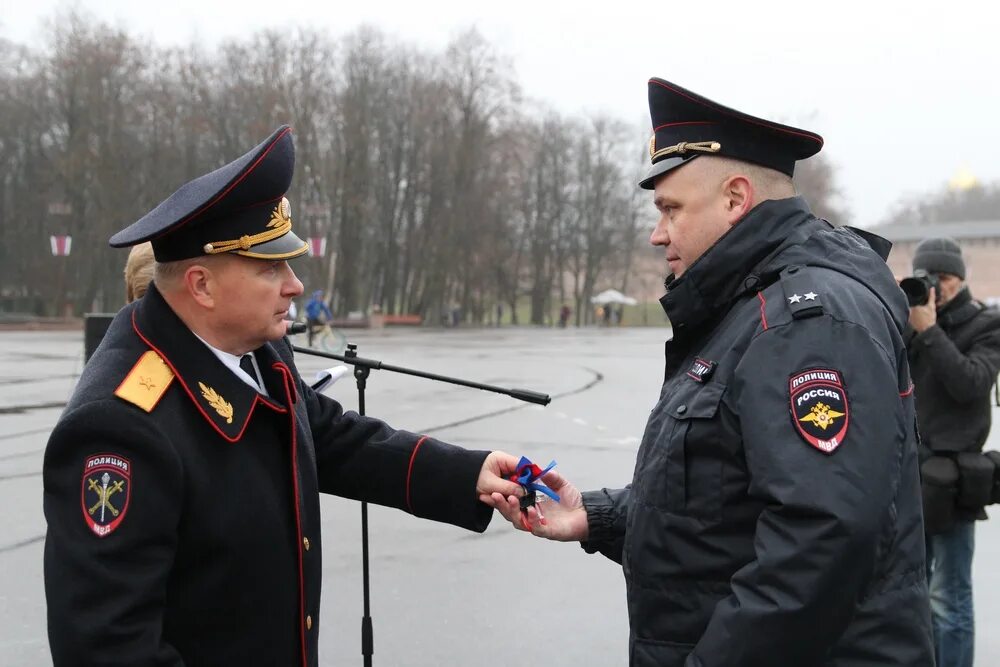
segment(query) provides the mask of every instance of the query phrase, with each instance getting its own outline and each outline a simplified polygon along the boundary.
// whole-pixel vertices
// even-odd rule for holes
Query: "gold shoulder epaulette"
[[[142,355],[121,384],[115,391],[115,395],[141,408],[150,413],[159,401],[174,378],[172,370],[155,351],[149,350]]]

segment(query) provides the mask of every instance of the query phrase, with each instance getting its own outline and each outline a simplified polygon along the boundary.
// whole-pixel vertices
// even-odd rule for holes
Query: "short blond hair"
[[[703,156],[706,165],[711,171],[714,178],[721,182],[734,175],[743,175],[751,179],[758,191],[758,196],[762,199],[777,199],[790,197],[795,195],[796,191],[791,177],[779,171],[759,165],[731,158],[715,156]]]
[[[140,298],[144,295],[153,276],[155,262],[151,243],[147,242],[132,247],[129,253],[124,270],[124,276],[126,291],[126,302],[130,303]]]
[[[190,267],[198,265],[206,267],[218,266],[225,256],[234,256],[229,253],[223,253],[219,255],[202,255],[190,258],[165,262],[155,262],[153,266],[153,281],[161,291],[173,290],[180,286],[187,271]]]

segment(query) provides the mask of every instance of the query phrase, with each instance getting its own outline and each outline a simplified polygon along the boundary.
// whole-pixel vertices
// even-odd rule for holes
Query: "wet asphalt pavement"
[[[556,458],[559,470],[583,489],[627,484],[647,414],[654,402],[662,376],[662,345],[668,329],[551,329],[509,328],[489,330],[404,330],[347,332],[360,355],[396,365],[507,387],[529,389],[554,396],[545,409],[500,395],[374,370],[367,385],[367,411],[397,427],[424,433],[474,449],[502,449],[543,463]],[[483,536],[417,519],[394,510],[370,506],[371,600],[375,642],[374,665],[384,667],[486,666],[520,664],[625,666],[628,632],[621,568],[598,555],[588,556],[577,545],[546,542],[512,530],[498,515]],[[0,332],[0,492],[5,510],[0,519],[0,665],[51,665],[48,651],[42,573],[43,530],[41,466],[45,442],[83,366],[81,332]],[[324,568],[320,664],[338,667],[361,665],[360,643],[361,591],[360,504],[323,496]],[[977,665],[1000,665],[1000,635],[989,631],[1000,623],[1000,521],[978,523],[974,574],[977,624]],[[357,388],[349,375],[326,392],[351,409],[357,408]],[[300,355],[297,363],[305,378],[336,362]],[[1000,449],[1000,428],[994,428],[990,448]]]

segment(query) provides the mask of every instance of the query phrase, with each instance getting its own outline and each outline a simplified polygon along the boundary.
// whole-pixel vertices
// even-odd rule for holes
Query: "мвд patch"
[[[85,521],[92,532],[99,537],[107,537],[120,525],[126,514],[129,505],[131,486],[131,465],[128,460],[113,454],[99,454],[88,457],[85,462],[82,479],[82,508]]]
[[[789,381],[789,390],[792,418],[795,428],[807,443],[827,454],[831,454],[844,442],[849,422],[849,408],[845,388],[839,372],[831,369],[810,369],[793,374]]]

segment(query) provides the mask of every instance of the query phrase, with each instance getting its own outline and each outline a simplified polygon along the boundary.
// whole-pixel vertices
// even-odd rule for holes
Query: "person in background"
[[[937,667],[973,667],[975,642],[972,569],[975,541],[975,521],[988,518],[983,503],[990,500],[993,465],[981,453],[991,428],[991,391],[1000,369],[1000,315],[973,298],[966,282],[966,266],[959,244],[952,238],[927,238],[916,247],[911,267],[925,276],[926,302],[911,305],[906,342],[915,389],[918,427],[924,452],[924,500],[928,553],[928,570]],[[942,470],[954,472],[943,496],[937,483]],[[973,488],[979,467],[983,468],[981,493],[975,493]]]
[[[571,308],[567,304],[563,304],[560,309],[559,314],[559,328],[565,328],[567,325],[572,312]]]
[[[312,346],[313,339],[316,333],[329,323],[333,318],[331,310],[323,299],[323,294],[321,290],[315,290],[306,305],[306,319],[307,327],[308,345]]]
[[[153,280],[154,257],[151,243],[145,242],[132,247],[129,252],[124,271],[124,278],[126,290],[126,303],[130,303],[142,297],[145,293],[149,284]]]

